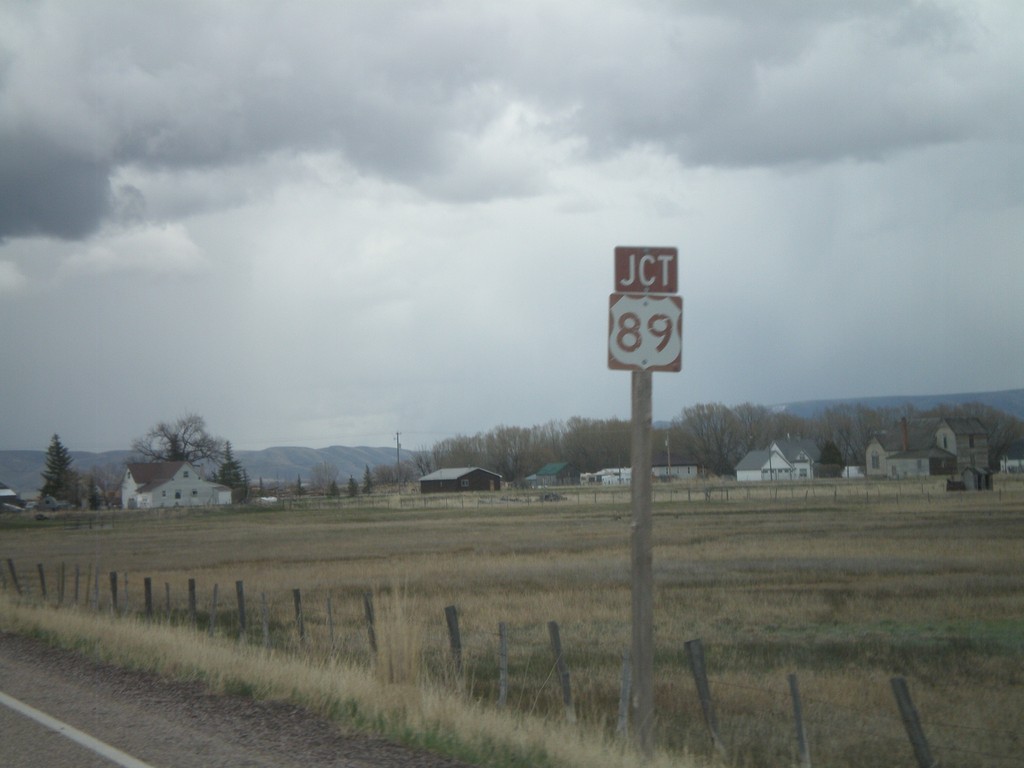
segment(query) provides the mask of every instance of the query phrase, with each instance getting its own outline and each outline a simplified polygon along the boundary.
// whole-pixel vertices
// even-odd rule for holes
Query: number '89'
[[[626,352],[633,352],[640,348],[643,342],[643,322],[640,316],[633,312],[626,312],[619,316],[617,325],[616,344]],[[658,339],[656,351],[660,352],[667,346],[673,334],[672,320],[667,314],[657,313],[648,317],[645,330]]]

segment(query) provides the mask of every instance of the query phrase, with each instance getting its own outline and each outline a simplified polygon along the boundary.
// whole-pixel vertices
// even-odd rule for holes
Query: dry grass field
[[[408,716],[398,728],[384,709],[371,716],[354,704],[324,706],[339,718],[495,765],[598,764],[583,744],[606,756],[606,765],[630,765],[637,758],[615,740],[622,654],[630,639],[629,498],[619,491],[567,491],[562,501],[539,503],[535,496],[383,497],[262,509],[117,513],[89,520],[0,520],[0,559],[14,562],[24,594],[16,599],[10,574],[6,572],[0,624],[53,634],[60,620],[111,621],[109,571],[118,572],[121,613],[143,611],[143,578],[152,578],[157,619],[139,630],[171,637],[151,665],[172,673],[190,667],[173,659],[175,647],[220,642],[227,654],[254,653],[263,646],[259,596],[267,601],[273,652],[262,662],[363,670],[380,690],[411,685],[464,702],[473,716],[430,721],[417,736]],[[1024,735],[1024,482],[999,477],[991,494],[945,494],[940,484],[849,483],[766,486],[658,486],[654,510],[656,728],[659,762],[756,766],[798,765],[787,674],[798,676],[813,765],[915,765],[890,686],[891,676],[906,677],[933,754],[942,766],[1020,766]],[[725,756],[716,753],[705,728],[683,643],[701,638]],[[567,727],[548,634],[548,621],[558,621],[578,722]],[[507,623],[509,642],[507,711],[497,712],[499,623]],[[444,609],[457,605],[462,638],[463,674],[452,671]],[[282,696],[280,689],[235,670],[219,679],[229,691]],[[244,582],[249,619],[245,650],[239,644],[235,582]],[[56,604],[60,563],[64,564],[63,608],[40,611],[39,563],[46,573],[49,605]],[[370,650],[362,596],[373,593],[379,650],[375,660]],[[198,630],[187,627],[187,581],[196,580],[199,607]],[[220,590],[214,641],[207,638],[213,585]],[[302,591],[304,640],[295,625],[294,589]],[[524,738],[526,722],[543,724],[550,736]],[[79,574],[78,607],[74,603],[74,568]],[[172,613],[167,620],[165,585],[169,585]]]

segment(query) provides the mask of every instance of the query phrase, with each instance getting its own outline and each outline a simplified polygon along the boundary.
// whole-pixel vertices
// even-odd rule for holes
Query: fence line
[[[734,754],[735,744],[729,745],[720,724],[723,720],[712,702],[713,689],[729,687],[768,698],[766,706],[784,720],[787,706],[792,706],[790,732],[795,734],[795,756],[803,768],[810,768],[815,736],[836,733],[855,733],[865,738],[892,744],[892,761],[905,751],[912,751],[919,768],[938,765],[932,753],[961,756],[990,764],[1017,764],[1019,755],[997,752],[999,742],[1018,748],[1019,734],[1009,730],[988,728],[921,717],[910,697],[906,678],[894,677],[889,680],[896,703],[892,713],[867,712],[800,691],[795,674],[788,675],[789,698],[782,690],[709,678],[700,639],[685,643],[700,709],[713,746],[722,756]],[[319,603],[303,602],[300,588],[292,589],[294,616],[290,637],[287,621],[272,621],[267,592],[260,592],[263,646],[269,649],[276,644],[286,649],[321,650],[324,644],[314,641],[308,627],[327,628],[327,654],[343,651],[365,655],[372,665],[377,653],[377,626],[372,592],[365,592],[350,605],[349,618],[342,622],[339,642],[331,594],[325,596],[326,613],[322,617],[309,611]],[[483,640],[484,651],[496,657],[497,707],[508,706],[510,655],[514,655],[514,639],[529,634],[532,641],[521,676],[529,680],[530,667],[540,650],[537,642],[544,623],[512,630],[508,622],[500,622],[493,630],[460,628],[457,605],[449,605],[438,611],[438,622],[429,625],[435,645],[434,658],[440,659],[447,629],[448,658],[459,679],[478,679],[478,673],[463,669],[467,662],[479,657],[466,656],[467,640]],[[253,642],[251,626],[247,620],[244,582],[236,581],[236,612],[219,610],[218,584],[213,584],[209,611],[204,615],[198,611],[196,579],[187,579],[187,610],[173,608],[171,583],[165,582],[165,622],[186,624],[194,630],[227,636],[236,628],[239,643]],[[571,689],[568,658],[557,621],[546,622],[551,655],[542,684],[537,688],[528,711],[534,713],[547,692],[551,709],[558,696],[568,723],[577,722],[577,706]],[[28,588],[32,581],[20,574],[10,557],[0,587],[20,601],[63,608],[67,604],[61,584],[66,578],[66,564],[59,564],[55,590],[48,590],[44,565],[37,563],[38,595]],[[129,610],[128,577],[109,570],[109,613],[115,617],[140,617]],[[627,732],[629,689],[629,651],[623,653],[617,717],[609,717],[620,737]],[[151,577],[142,578],[144,597],[142,617],[148,624],[160,621],[154,608]],[[990,748],[979,749],[961,744],[949,731],[966,731],[984,738]],[[92,601],[85,605],[100,612],[99,565],[90,565],[85,584],[92,577],[95,587]],[[841,719],[808,717],[814,710],[845,711]],[[663,723],[664,732],[692,733],[675,723]],[[76,589],[71,611],[80,607],[77,581],[81,570],[76,565]],[[899,715],[907,736],[901,739],[896,732],[899,723],[893,715]],[[520,686],[518,705],[530,692],[527,685]]]

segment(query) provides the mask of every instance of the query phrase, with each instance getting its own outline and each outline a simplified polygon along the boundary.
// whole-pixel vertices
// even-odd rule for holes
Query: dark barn
[[[420,479],[421,493],[475,491],[490,491],[501,490],[501,476],[496,473],[477,467],[454,468],[440,469],[425,476]]]

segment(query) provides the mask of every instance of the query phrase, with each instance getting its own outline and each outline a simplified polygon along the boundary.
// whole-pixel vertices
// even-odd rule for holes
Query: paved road
[[[411,768],[465,768],[465,764],[426,753],[407,750],[378,739],[344,734],[337,725],[290,705],[211,695],[198,684],[174,683],[90,661],[79,654],[49,648],[40,641],[0,632],[0,691],[156,768],[290,768],[387,768],[407,765]],[[108,768],[117,764],[93,754],[72,741],[0,705],[0,765],[16,768]]]

